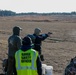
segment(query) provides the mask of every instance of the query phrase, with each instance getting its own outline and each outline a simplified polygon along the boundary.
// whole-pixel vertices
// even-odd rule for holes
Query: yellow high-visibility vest
[[[30,49],[26,51],[19,50],[15,53],[15,57],[16,65],[15,63],[17,74],[18,75],[38,75],[37,70],[36,59],[37,61],[38,52],[32,49]]]

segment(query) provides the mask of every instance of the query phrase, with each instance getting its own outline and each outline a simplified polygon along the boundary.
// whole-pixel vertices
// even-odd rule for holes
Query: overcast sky
[[[33,12],[44,13],[57,12],[67,12],[76,11],[76,0],[0,0],[0,9],[3,10],[11,10],[18,13],[25,12]]]

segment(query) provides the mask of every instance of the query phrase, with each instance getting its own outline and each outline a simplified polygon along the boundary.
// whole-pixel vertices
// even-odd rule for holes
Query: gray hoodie
[[[16,51],[20,49],[22,42],[22,40],[20,36],[19,37],[21,28],[17,26],[16,25],[13,29],[13,35],[11,35],[8,39],[8,56],[10,56],[14,57]]]

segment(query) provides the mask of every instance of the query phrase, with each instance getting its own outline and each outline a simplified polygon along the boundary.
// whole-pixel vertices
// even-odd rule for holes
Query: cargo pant
[[[15,62],[14,63],[15,59],[16,58],[9,56],[8,59],[8,66],[7,71],[7,75],[16,75],[16,73]]]

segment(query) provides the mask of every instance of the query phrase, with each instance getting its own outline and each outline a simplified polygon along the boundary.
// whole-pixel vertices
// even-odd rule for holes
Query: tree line
[[[47,15],[76,15],[76,12],[75,11],[71,12],[67,13],[69,12],[65,12],[59,13],[61,12],[57,13],[59,12],[55,13],[57,12],[47,13],[36,13],[32,12],[24,13],[18,13],[8,10],[0,10],[0,16],[15,16],[28,15],[44,15],[42,16]]]
[[[15,16],[16,14],[16,12],[5,10],[0,10],[0,16]]]

